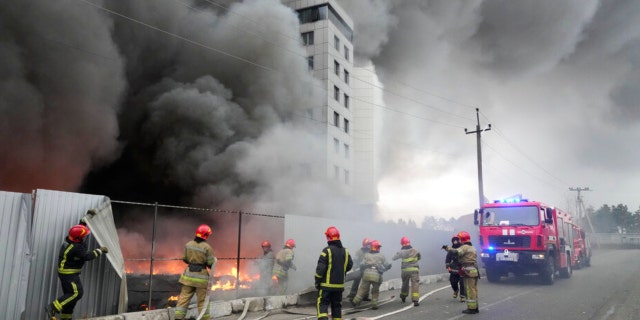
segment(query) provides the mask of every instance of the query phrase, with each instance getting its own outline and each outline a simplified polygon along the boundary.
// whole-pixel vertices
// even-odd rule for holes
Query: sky
[[[323,90],[307,70],[305,49],[300,45],[297,16],[277,0],[215,1],[139,1],[32,0],[0,2],[0,140],[0,190],[27,192],[37,188],[105,194],[114,199],[184,204],[225,209],[243,208],[264,213],[291,213],[317,215],[355,211],[326,182],[301,179],[306,169],[298,165],[320,159],[321,143],[309,129],[315,125],[298,106],[319,100]],[[491,130],[482,133],[483,184],[487,200],[516,194],[571,210],[577,195],[569,187],[589,187],[591,191],[582,193],[586,207],[625,203],[632,212],[640,208],[640,168],[637,164],[640,133],[640,23],[639,1],[418,1],[351,0],[339,2],[355,21],[354,53],[357,65],[372,65],[378,76],[384,107],[376,106],[376,169],[379,219],[420,219],[425,216],[456,218],[478,207],[476,136],[463,130],[475,131],[477,107],[481,129],[491,123]]]

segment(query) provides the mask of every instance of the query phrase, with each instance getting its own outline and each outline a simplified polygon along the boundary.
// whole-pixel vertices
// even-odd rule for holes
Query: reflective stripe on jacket
[[[277,253],[272,273],[272,275],[282,278],[287,276],[289,270],[293,265],[294,254],[292,249],[288,247],[284,247],[282,250]]]
[[[206,288],[209,280],[209,273],[206,267],[211,267],[215,264],[217,260],[210,245],[203,240],[196,238],[196,240],[191,240],[185,245],[183,261],[188,264],[180,278],[179,282],[184,285],[191,286],[197,288]],[[196,270],[198,266],[200,270]]]
[[[421,257],[419,252],[415,249],[410,245],[406,246],[403,246],[400,251],[393,256],[392,260],[402,259],[401,267],[401,271],[408,272],[419,271],[419,265],[418,261],[419,261]]]
[[[84,242],[78,243],[72,242],[66,238],[60,249],[58,259],[58,273],[63,274],[79,274],[85,262],[95,259],[100,255],[100,251],[96,249],[88,251]]]
[[[353,261],[347,249],[343,247],[340,240],[328,241],[328,246],[323,249],[319,257],[317,264],[315,276],[316,283],[319,283],[321,288],[328,290],[337,289],[343,289],[344,287],[345,273],[351,269],[353,265]]]

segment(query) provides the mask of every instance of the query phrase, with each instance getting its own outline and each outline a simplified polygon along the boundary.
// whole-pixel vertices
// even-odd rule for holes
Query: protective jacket
[[[463,276],[472,278],[479,277],[479,273],[477,261],[477,253],[471,242],[465,242],[463,245],[456,249],[452,249],[447,251],[457,253],[459,261],[462,266]]]
[[[179,282],[184,285],[199,288],[206,288],[208,284],[209,274],[207,267],[211,268],[217,261],[212,248],[206,241],[197,237],[195,239],[188,242],[185,246],[183,258],[183,261],[188,264],[180,278]]]
[[[363,271],[363,275],[362,279],[366,281],[377,282],[381,282],[383,273],[391,268],[391,264],[387,262],[386,258],[382,253],[378,252],[369,252],[364,255],[364,257],[360,267]]]
[[[293,264],[294,254],[292,249],[285,246],[282,250],[277,253],[272,273],[272,275],[279,277],[279,278],[286,277],[289,269],[296,269],[295,265]]]
[[[460,270],[461,265],[459,261],[458,253],[454,252],[448,251],[445,260],[445,266],[449,269],[450,267],[450,272],[455,272],[457,275],[459,268]],[[456,249],[460,247],[460,244],[454,244],[451,248]]]
[[[348,249],[344,248],[340,240],[334,240],[332,241],[328,241],[328,246],[323,249],[318,260],[315,276],[316,287],[328,290],[344,290],[345,273],[353,268],[353,261],[349,253]]]
[[[97,258],[102,252],[98,249],[90,250],[89,252],[84,242],[78,243],[70,241],[67,237],[60,249],[58,259],[58,273],[61,274],[81,274],[80,273],[85,262]]]
[[[410,245],[407,245],[402,247],[400,251],[393,256],[392,260],[402,259],[401,266],[401,272],[408,272],[419,271],[419,266],[418,262],[421,257],[419,252]]]

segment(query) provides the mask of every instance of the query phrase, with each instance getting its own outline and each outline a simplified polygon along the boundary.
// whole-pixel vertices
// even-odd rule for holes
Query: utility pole
[[[488,124],[488,128],[480,129],[479,114],[479,108],[476,108],[477,123],[475,131],[469,131],[465,128],[464,130],[466,134],[471,134],[475,133],[477,142],[477,155],[478,177],[479,203],[479,210],[484,202],[483,182],[482,175],[482,164],[481,141],[481,134],[483,131],[487,131],[491,130],[491,124]]]
[[[584,226],[585,217],[588,223],[592,233],[594,232],[594,229],[589,217],[586,213],[584,209],[584,205],[581,194],[582,191],[592,191],[587,187],[575,187],[577,188],[570,187],[569,190],[572,191],[577,191],[576,205],[578,212],[578,216],[581,226]]]

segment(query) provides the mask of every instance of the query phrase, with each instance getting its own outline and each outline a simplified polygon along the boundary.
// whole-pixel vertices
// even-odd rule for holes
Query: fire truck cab
[[[553,284],[557,273],[564,278],[569,278],[572,274],[572,266],[574,239],[573,223],[571,215],[556,208],[543,203],[519,198],[484,203],[480,209],[475,211],[474,223],[479,226],[479,243],[481,250],[479,255],[485,269],[488,282],[498,282],[502,276],[508,276],[510,272],[516,276],[534,273],[538,275],[541,281],[546,284]]]

